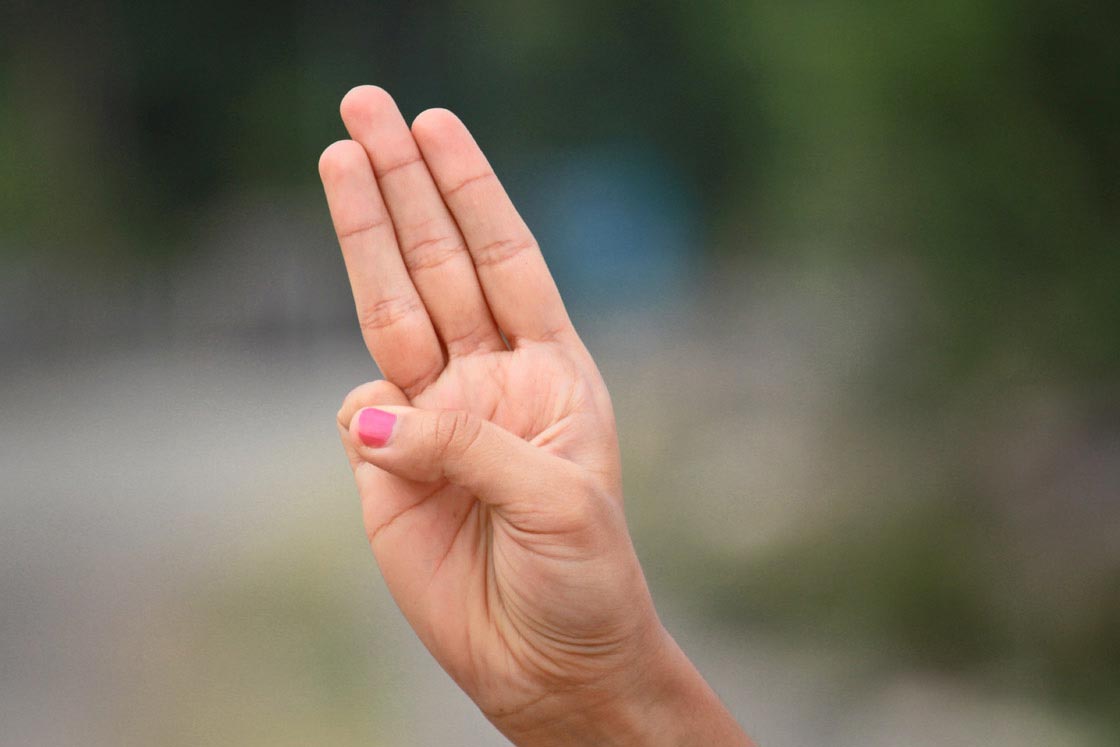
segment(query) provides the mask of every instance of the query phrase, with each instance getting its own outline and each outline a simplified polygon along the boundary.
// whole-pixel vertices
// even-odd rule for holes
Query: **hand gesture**
[[[354,470],[370,544],[392,595],[426,647],[495,725],[518,744],[745,743],[746,739],[659,623],[629,538],[622,509],[619,451],[610,400],[597,368],[573,328],[540,250],[465,125],[446,109],[423,112],[409,128],[392,99],[378,87],[359,87],[342,100],[342,117],[352,139],[335,143],[323,153],[319,168],[348,272],[364,341],[385,378],[354,389],[337,415],[341,436]]]

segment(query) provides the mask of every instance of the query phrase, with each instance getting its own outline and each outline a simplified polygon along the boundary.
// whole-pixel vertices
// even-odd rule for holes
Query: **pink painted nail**
[[[360,411],[357,428],[358,436],[366,446],[375,447],[382,447],[389,441],[397,416],[391,413],[375,408],[367,408]]]

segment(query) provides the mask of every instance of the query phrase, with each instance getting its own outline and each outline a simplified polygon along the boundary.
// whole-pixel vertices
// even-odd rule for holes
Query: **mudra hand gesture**
[[[389,94],[367,85],[353,90],[342,100],[342,118],[352,139],[334,143],[321,155],[320,172],[352,287],[362,336],[385,379],[360,386],[346,397],[337,419],[359,491],[367,534],[384,578],[397,603],[426,647],[497,728],[517,744],[750,744],[746,737],[658,621],[623,515],[619,452],[611,401],[595,364],[574,330],[536,242],[465,126],[448,110],[426,110],[409,128]]]

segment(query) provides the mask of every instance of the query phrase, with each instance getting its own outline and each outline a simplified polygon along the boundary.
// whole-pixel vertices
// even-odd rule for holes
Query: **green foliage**
[[[1117,12],[1104,4],[1075,6],[1050,1],[916,4],[824,2],[565,2],[307,3],[287,0],[267,11],[212,1],[187,5],[125,2],[110,10],[87,9],[77,24],[56,24],[49,8],[25,11],[0,71],[0,141],[14,161],[0,180],[5,244],[31,251],[129,252],[155,256],[188,249],[199,211],[235,192],[312,187],[317,152],[341,133],[335,114],[337,100],[352,83],[378,82],[397,92],[408,115],[428,105],[448,105],[465,114],[504,171],[516,173],[519,153],[636,138],[658,147],[705,198],[711,251],[751,253],[827,252],[913,266],[934,284],[930,293],[952,315],[948,336],[927,328],[937,352],[966,375],[1007,342],[1042,371],[1099,383],[1116,377],[1120,352],[1118,165],[1120,161],[1120,49],[1113,37]]]

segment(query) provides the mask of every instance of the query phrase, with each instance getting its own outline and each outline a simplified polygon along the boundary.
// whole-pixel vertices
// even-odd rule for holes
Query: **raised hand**
[[[333,144],[322,154],[320,171],[347,268],[364,339],[385,380],[362,385],[347,397],[337,418],[357,482],[367,533],[388,588],[426,647],[499,729],[519,744],[746,743],[742,733],[663,629],[654,611],[623,517],[617,437],[609,397],[595,365],[573,328],[537,244],[466,128],[446,110],[424,111],[409,128],[392,99],[378,87],[359,87],[347,94],[340,110],[351,139]]]

